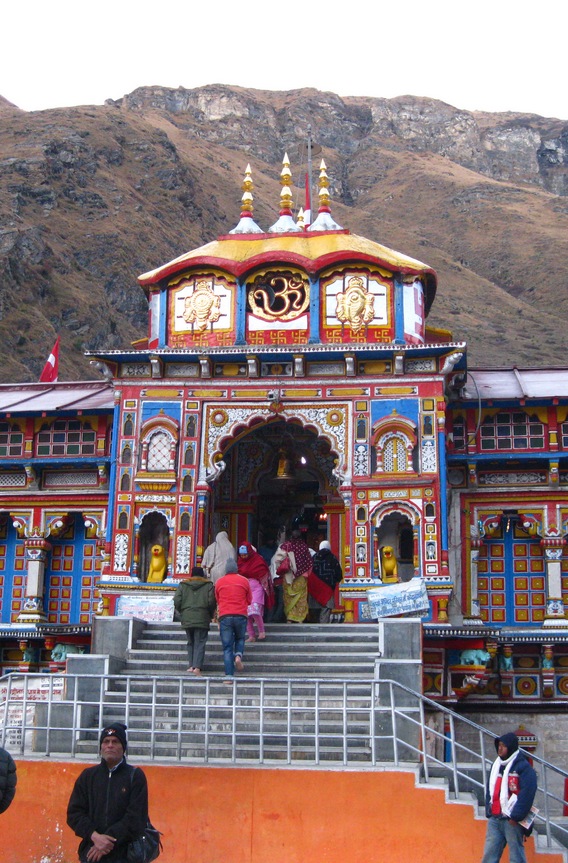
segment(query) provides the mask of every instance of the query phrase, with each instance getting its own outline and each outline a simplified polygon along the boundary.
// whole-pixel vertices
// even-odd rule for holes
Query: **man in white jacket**
[[[486,814],[489,819],[482,863],[498,863],[507,844],[509,848],[510,863],[527,863],[524,848],[524,830],[519,822],[523,821],[530,812],[537,789],[537,777],[525,754],[519,750],[519,742],[515,733],[506,733],[494,741],[498,756],[492,766],[486,789]]]

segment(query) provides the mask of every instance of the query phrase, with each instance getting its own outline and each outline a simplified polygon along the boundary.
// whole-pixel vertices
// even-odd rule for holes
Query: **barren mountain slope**
[[[274,93],[214,85],[192,91],[143,87],[118,102],[103,106],[25,113],[0,99],[0,289],[1,381],[36,379],[58,331],[62,334],[61,380],[94,376],[82,350],[125,346],[146,333],[146,301],[135,277],[231,229],[239,219],[242,175],[249,160],[253,170],[256,221],[266,229],[278,216],[281,158],[289,150],[294,181],[303,189],[304,146],[308,124],[328,166],[334,218],[345,227],[426,262],[438,272],[439,290],[429,323],[451,328],[455,337],[468,339],[470,365],[565,365],[568,323],[568,202],[565,185],[568,169],[559,155],[568,124],[525,115],[473,115],[435,101],[406,97],[397,100],[345,99],[312,90]],[[296,205],[303,204],[303,191],[294,189]]]

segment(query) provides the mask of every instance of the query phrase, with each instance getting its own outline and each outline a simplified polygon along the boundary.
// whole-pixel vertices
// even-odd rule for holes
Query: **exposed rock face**
[[[0,125],[0,332],[2,339],[1,380],[33,380],[39,373],[58,331],[62,334],[61,379],[93,376],[83,350],[124,347],[146,334],[147,310],[136,276],[230,230],[238,222],[243,172],[248,160],[253,165],[255,220],[265,229],[276,220],[279,203],[279,174],[284,151],[290,154],[297,206],[303,204],[306,135],[308,127],[328,166],[334,218],[345,227],[427,262],[437,270],[440,285],[430,324],[451,327],[456,337],[470,340],[470,364],[565,364],[568,317],[568,123],[531,115],[470,113],[433,100],[408,96],[395,99],[343,98],[311,89],[279,93],[213,85],[192,90],[145,87],[104,106],[26,113],[0,98],[0,114],[10,120]]]
[[[308,124],[312,124],[317,142],[346,156],[358,148],[375,143],[417,152],[430,152],[444,156],[461,165],[496,179],[539,184],[558,195],[568,195],[568,124],[531,115],[473,113],[457,109],[440,101],[410,96],[391,99],[341,98],[333,94],[309,90],[293,91],[289,93],[268,93],[212,85],[198,90],[155,88],[139,88],[115,104],[143,113],[151,109],[174,115],[178,124],[186,114],[190,123],[218,124],[216,140],[227,142],[231,139],[251,140],[250,152],[263,159],[275,160],[285,147],[291,148],[304,135]]]

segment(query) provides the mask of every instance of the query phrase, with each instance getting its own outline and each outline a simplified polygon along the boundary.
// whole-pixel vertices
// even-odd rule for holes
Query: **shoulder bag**
[[[138,838],[128,843],[126,859],[130,863],[150,863],[158,857],[162,849],[162,844],[160,839],[161,833],[148,821],[147,825],[142,835]]]
[[[130,863],[149,863],[157,859],[163,849],[160,837],[162,835],[151,823],[149,818],[147,824],[141,836],[127,844],[126,860]],[[134,772],[137,768],[130,766],[130,778],[131,786]]]

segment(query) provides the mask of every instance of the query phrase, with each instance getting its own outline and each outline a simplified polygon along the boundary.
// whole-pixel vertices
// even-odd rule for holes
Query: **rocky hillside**
[[[238,222],[243,172],[249,160],[253,170],[256,222],[267,228],[278,216],[281,158],[287,149],[295,182],[303,188],[307,126],[328,165],[334,218],[346,228],[424,261],[436,269],[440,286],[429,324],[448,328],[469,342],[470,365],[567,365],[568,297],[568,122],[531,115],[469,113],[437,101],[408,96],[395,99],[347,98],[308,89],[289,92],[267,92],[215,85],[193,90],[146,87],[104,105],[26,113],[0,98],[0,380],[36,380],[57,333],[62,332],[61,379],[94,377],[82,350],[121,347],[146,334],[146,303],[135,277],[229,230]],[[296,189],[296,203],[303,204],[303,191]]]

